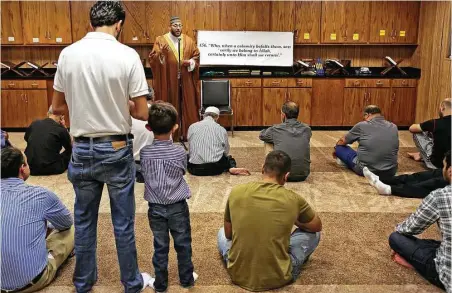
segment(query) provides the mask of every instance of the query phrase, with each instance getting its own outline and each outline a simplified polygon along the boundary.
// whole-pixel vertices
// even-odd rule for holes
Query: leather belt
[[[22,291],[28,288],[29,288],[37,283],[41,278],[44,273],[47,269],[47,266],[46,266],[41,273],[40,273],[29,283],[23,287],[18,289],[10,290],[1,289],[1,293],[13,293]]]
[[[125,141],[128,139],[133,139],[133,135],[132,134],[129,134],[125,135],[113,135],[98,137],[85,137],[81,136],[79,137],[75,137],[74,140],[75,142],[84,143],[89,143],[92,138],[93,143],[113,142],[116,141]]]

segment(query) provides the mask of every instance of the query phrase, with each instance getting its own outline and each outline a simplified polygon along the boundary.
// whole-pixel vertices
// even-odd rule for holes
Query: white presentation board
[[[270,32],[248,31],[197,31],[197,42],[200,53],[200,65],[241,65],[264,66],[292,66],[293,62],[293,32]]]

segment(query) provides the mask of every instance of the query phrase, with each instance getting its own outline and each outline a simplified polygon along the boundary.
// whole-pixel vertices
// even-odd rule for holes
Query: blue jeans
[[[320,232],[313,233],[304,231],[298,228],[291,234],[289,246],[289,255],[291,259],[292,267],[292,277],[294,282],[298,277],[301,272],[302,266],[308,259],[311,254],[312,254],[319,244],[320,238]],[[228,253],[232,245],[232,241],[226,238],[224,228],[221,228],[218,233],[217,242],[219,251],[223,258],[226,263],[228,262]]]
[[[441,243],[440,241],[424,239],[420,239],[414,236],[404,235],[394,231],[389,238],[389,244],[391,248],[413,266],[418,273],[431,283],[444,290],[444,286],[439,278],[434,259],[435,259],[437,250]]]
[[[133,159],[132,144],[130,139],[123,148],[115,149],[111,142],[95,143],[91,141],[84,143],[74,142],[73,152],[68,171],[68,178],[72,182],[76,195],[74,209],[75,235],[75,248],[76,262],[73,280],[77,292],[88,292],[97,281],[97,268],[96,257],[98,213],[104,184],[107,184],[110,199],[111,215],[113,224],[120,270],[121,280],[126,293],[135,293],[142,290],[143,280],[138,268],[136,247],[134,231],[135,213],[134,183],[135,179],[135,164]]]
[[[337,157],[350,169],[354,171],[357,175],[363,176],[363,174],[362,167],[356,164],[357,158],[357,152],[347,145],[348,146],[341,145],[337,145],[335,148],[335,152]]]
[[[194,267],[192,262],[191,231],[189,209],[186,200],[168,205],[149,203],[148,217],[150,225],[154,238],[154,254],[152,260],[155,272],[155,278],[154,287],[157,292],[165,292],[168,286],[168,257],[170,240],[169,231],[173,237],[174,247],[177,253],[179,278],[182,286],[187,287],[193,286],[194,282],[193,273]]]

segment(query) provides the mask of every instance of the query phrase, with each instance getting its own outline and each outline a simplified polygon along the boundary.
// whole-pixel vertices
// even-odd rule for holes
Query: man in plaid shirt
[[[443,174],[444,178],[449,184],[444,188],[433,191],[426,197],[416,211],[406,220],[396,227],[396,231],[391,234],[389,238],[389,245],[394,251],[393,260],[400,264],[410,268],[414,268],[417,272],[433,284],[441,288],[446,289],[448,293],[452,292],[451,279],[451,269],[452,255],[451,251],[452,213],[452,198],[451,177],[452,173],[451,162],[451,152],[448,151],[443,162]],[[437,221],[442,237],[442,241],[422,239],[413,236],[421,233]]]

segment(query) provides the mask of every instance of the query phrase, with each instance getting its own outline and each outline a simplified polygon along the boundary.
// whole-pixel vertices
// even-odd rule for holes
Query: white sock
[[[336,163],[340,166],[343,167],[347,167],[347,166],[341,159],[337,157],[336,159]]]
[[[375,183],[374,187],[377,189],[377,190],[379,194],[384,195],[392,195],[391,186],[385,184],[379,180]]]
[[[371,185],[375,187],[375,185],[379,180],[379,176],[378,176],[373,173],[366,167],[363,168],[363,173],[364,175]]]

